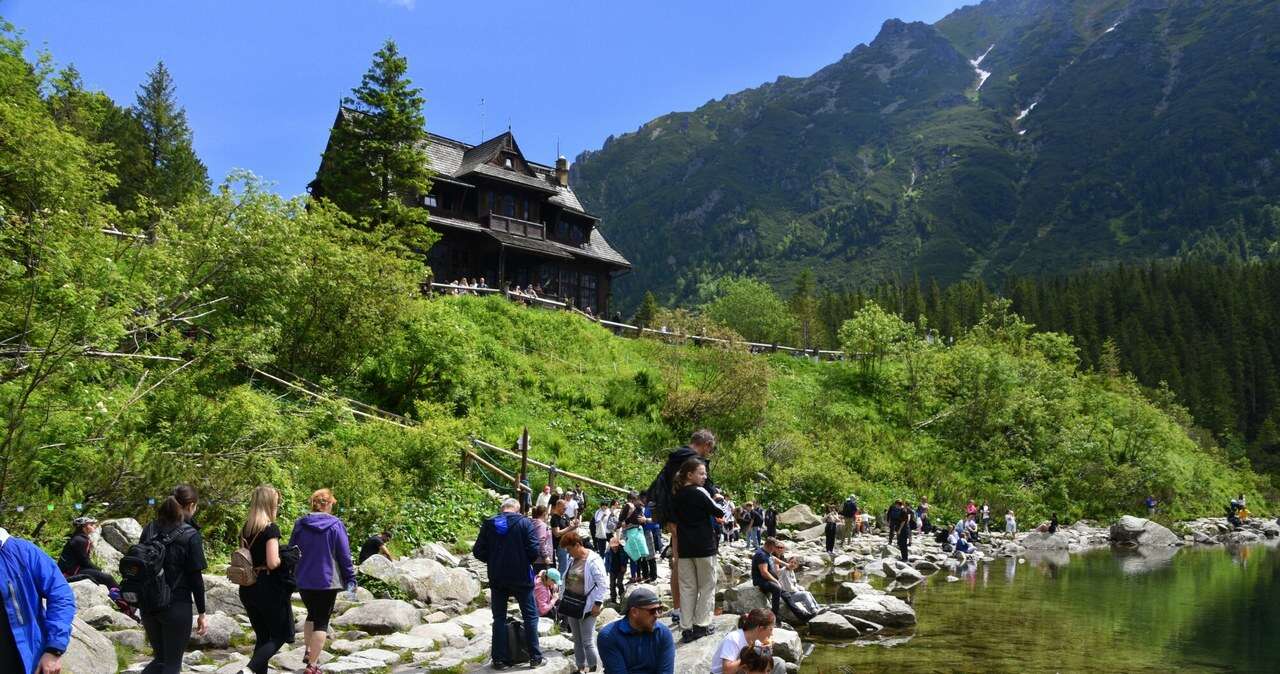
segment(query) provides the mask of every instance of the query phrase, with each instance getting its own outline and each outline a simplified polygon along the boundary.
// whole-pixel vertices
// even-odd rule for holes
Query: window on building
[[[556,238],[562,241],[568,241],[568,233],[569,225],[564,219],[558,219],[555,228],[555,234]]]
[[[504,160],[504,167],[508,169],[513,169],[513,159],[507,156]]]
[[[495,203],[494,205],[495,196],[492,191],[485,191],[484,196],[484,212],[495,212]]]
[[[578,300],[579,284],[579,275],[577,271],[565,269],[561,271],[559,290],[560,296],[570,299],[576,302]]]
[[[583,272],[579,276],[579,293],[576,306],[584,309],[590,307],[594,313],[599,310],[597,299],[597,286],[598,278],[596,274]]]
[[[438,199],[436,195],[426,195],[423,199],[423,204],[424,206],[433,208],[438,206]]]
[[[513,196],[509,195],[504,195],[502,202],[502,214],[508,217],[516,217],[515,208],[515,200]]]

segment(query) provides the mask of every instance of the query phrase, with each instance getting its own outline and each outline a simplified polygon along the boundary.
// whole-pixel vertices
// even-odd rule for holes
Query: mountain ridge
[[[633,306],[645,289],[672,303],[693,301],[706,281],[727,273],[750,274],[781,286],[807,266],[827,285],[843,287],[910,275],[950,280],[1037,271],[1062,272],[1112,262],[1174,255],[1197,242],[1211,227],[1262,242],[1276,236],[1256,213],[1280,193],[1280,182],[1272,169],[1280,144],[1279,98],[1266,85],[1280,78],[1280,11],[1261,0],[1229,0],[1211,5],[1185,0],[1070,0],[991,0],[953,12],[935,24],[887,20],[876,37],[807,77],[788,77],[724,96],[689,111],[668,113],[579,156],[571,173],[581,199],[602,218],[605,231],[638,266],[617,285],[623,306]],[[1240,52],[1215,53],[1214,44],[1242,45]]]

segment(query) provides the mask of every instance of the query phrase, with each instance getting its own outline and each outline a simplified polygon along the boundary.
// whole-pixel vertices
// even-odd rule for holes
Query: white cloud
[[[415,10],[416,0],[379,0],[384,4],[402,8],[408,10]]]

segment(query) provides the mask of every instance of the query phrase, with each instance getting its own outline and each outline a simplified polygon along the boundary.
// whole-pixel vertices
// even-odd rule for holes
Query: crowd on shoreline
[[[498,514],[483,521],[471,553],[487,567],[493,628],[490,649],[492,668],[501,670],[523,661],[536,668],[544,662],[538,640],[540,617],[557,619],[572,637],[575,665],[578,672],[672,672],[677,625],[682,644],[712,636],[721,547],[740,543],[750,554],[750,582],[771,608],[742,609],[738,629],[725,636],[712,661],[712,672],[782,672],[785,665],[771,654],[771,636],[785,607],[790,622],[804,624],[822,609],[796,579],[798,560],[778,534],[778,512],[754,501],[739,506],[710,479],[709,466],[717,447],[714,433],[699,429],[686,445],[673,450],[647,490],[600,503],[588,514],[585,489],[542,490],[536,498],[505,499]],[[142,674],[179,674],[191,635],[207,629],[203,570],[208,566],[196,514],[200,502],[195,488],[180,484],[159,504],[155,517],[121,559],[119,579],[92,563],[97,520],[78,517],[56,563],[34,545],[0,530],[0,586],[8,588],[0,615],[0,671],[58,674],[77,606],[68,582],[86,580],[104,586],[120,611],[141,623],[153,657]],[[256,639],[244,672],[266,674],[271,657],[298,638],[291,597],[298,592],[307,615],[302,624],[304,674],[318,674],[334,608],[341,591],[355,598],[356,565],[377,554],[393,559],[386,530],[364,541],[354,564],[346,527],[333,513],[337,500],[329,489],[316,490],[309,499],[310,512],[295,521],[287,544],[277,523],[281,494],[267,484],[254,489],[227,576],[235,585]],[[827,554],[835,556],[837,535],[846,548],[859,536],[883,535],[907,563],[912,535],[933,536],[943,552],[962,556],[975,552],[981,535],[991,536],[992,507],[969,500],[955,525],[936,527],[927,499],[894,501],[881,519],[866,511],[852,493],[839,508],[828,504],[821,519]],[[667,608],[649,585],[659,579],[657,559],[670,557],[671,625],[658,621]],[[1238,528],[1249,514],[1243,494],[1227,505],[1227,523]],[[618,606],[623,616],[597,632],[594,624],[607,601]],[[1005,512],[1004,535],[1013,539],[1019,529],[1012,510]],[[1057,514],[1034,529],[1053,535],[1059,526]],[[517,604],[521,619],[508,622],[508,602]],[[1147,497],[1148,513],[1155,512],[1156,499]]]

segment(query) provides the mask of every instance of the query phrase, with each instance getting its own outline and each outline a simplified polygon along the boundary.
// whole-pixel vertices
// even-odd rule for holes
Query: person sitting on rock
[[[777,570],[773,560],[774,553],[779,547],[779,540],[772,538],[767,538],[762,548],[757,549],[751,559],[751,577],[753,585],[770,596],[771,607],[775,615],[779,612],[781,599],[782,588],[777,577]]]
[[[776,674],[785,674],[787,664],[781,658],[772,655],[772,637],[776,620],[775,615],[767,609],[757,608],[739,616],[738,627],[724,637],[712,659],[711,674],[746,674],[752,672],[762,672]]]
[[[107,588],[110,597],[118,609],[137,620],[135,609],[122,599],[118,583],[112,575],[96,566],[92,561],[93,535],[98,529],[98,520],[91,517],[78,517],[73,522],[73,532],[64,545],[57,562],[58,567],[68,582],[73,582],[86,579]]]
[[[673,674],[675,667],[675,643],[670,629],[657,620],[665,608],[651,589],[641,586],[633,590],[627,597],[625,616],[609,624],[599,633],[598,646],[605,674]]]
[[[776,556],[785,562],[777,566],[779,582],[783,589],[783,598],[796,617],[806,622],[820,612],[820,607],[813,595],[798,584],[796,577],[795,570],[799,565],[799,559],[793,556],[788,559],[785,555],[785,547]]]

